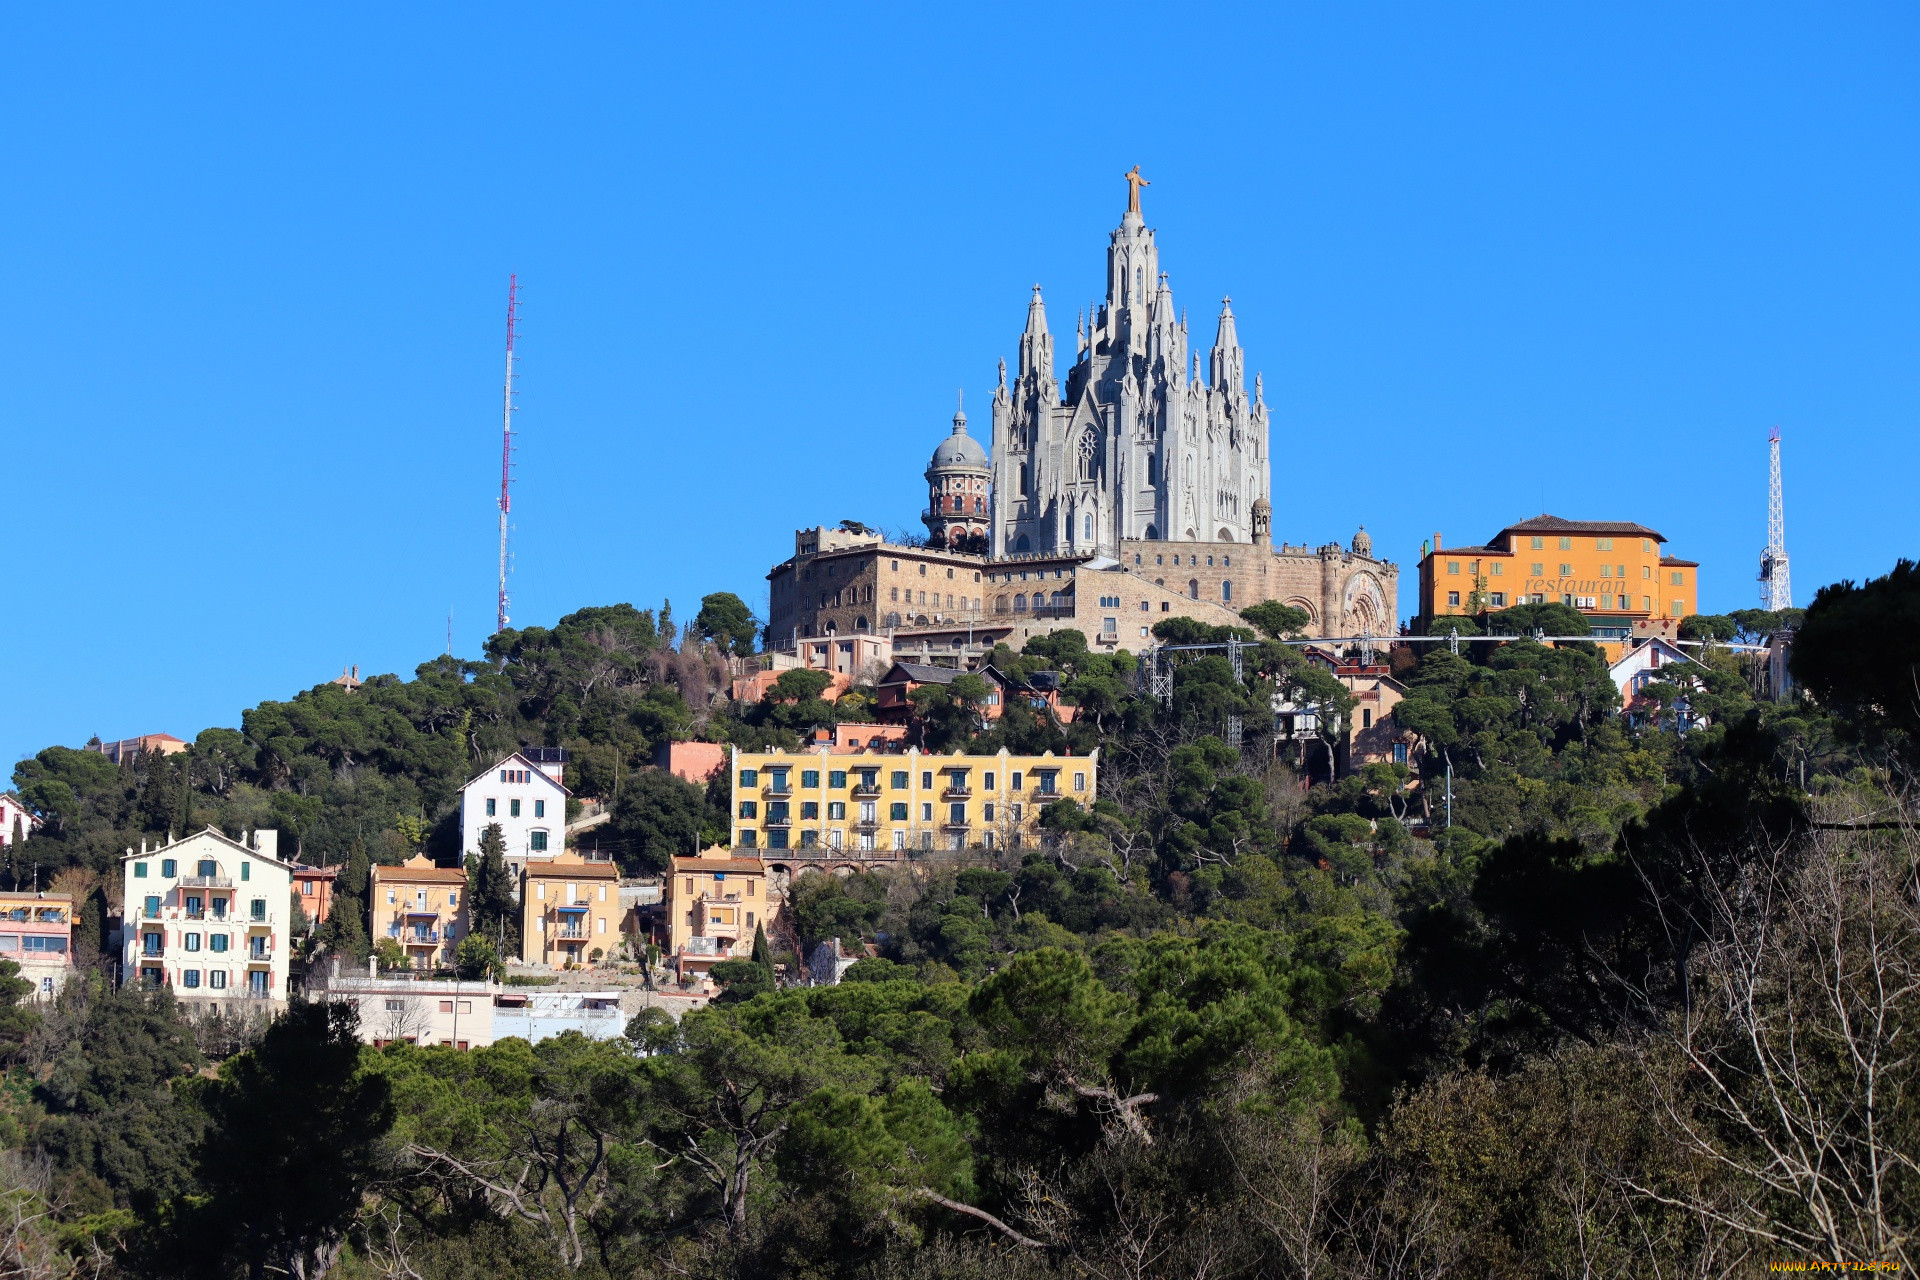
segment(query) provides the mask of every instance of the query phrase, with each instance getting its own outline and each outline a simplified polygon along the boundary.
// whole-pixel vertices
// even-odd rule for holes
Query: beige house
[[[466,873],[458,868],[441,868],[421,854],[397,866],[376,865],[370,869],[371,940],[393,939],[405,950],[411,969],[431,969],[452,966],[458,941],[466,936],[470,923]]]
[[[618,867],[611,861],[591,860],[570,849],[549,860],[528,863],[522,874],[520,897],[522,909],[522,958],[525,962],[560,967],[572,964],[595,964],[610,959],[621,943],[620,923],[622,914]]]
[[[706,974],[716,962],[749,956],[756,929],[767,923],[779,905],[770,895],[765,864],[758,856],[740,856],[725,847],[713,846],[696,857],[674,857],[666,888],[670,960],[683,979]]]

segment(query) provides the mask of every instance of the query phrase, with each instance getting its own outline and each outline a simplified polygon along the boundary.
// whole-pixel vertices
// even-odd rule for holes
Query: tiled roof
[[[1651,528],[1632,522],[1586,521],[1570,520],[1544,513],[1530,519],[1504,527],[1499,533],[1536,533],[1618,535],[1649,537],[1659,542],[1666,542],[1664,536]]]
[[[755,873],[764,872],[765,865],[762,859],[755,857],[742,858],[738,857],[724,859],[692,857],[676,857],[672,860],[675,873],[750,872]]]
[[[1698,567],[1698,562],[1670,556],[1662,556],[1659,563],[1663,566],[1682,567]]]

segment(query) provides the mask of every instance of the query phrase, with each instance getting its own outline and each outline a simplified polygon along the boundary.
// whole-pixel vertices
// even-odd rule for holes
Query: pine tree
[[[757,924],[752,946],[751,960],[764,968],[770,981],[774,975],[774,962],[770,947],[762,925]]]
[[[192,833],[193,812],[192,803],[192,771],[190,754],[182,754],[178,766],[180,777],[180,812],[181,834],[183,839]]]
[[[323,938],[330,949],[344,960],[362,965],[371,951],[367,922],[369,915],[368,889],[371,863],[364,841],[357,836],[351,847],[347,863],[337,878]]]
[[[505,862],[506,849],[503,832],[498,823],[491,823],[481,832],[477,856],[470,874],[472,885],[473,928],[494,943],[500,957],[520,954],[519,908],[515,898],[512,875]]]

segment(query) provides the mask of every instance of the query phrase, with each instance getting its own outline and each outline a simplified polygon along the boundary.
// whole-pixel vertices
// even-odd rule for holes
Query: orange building
[[[694,857],[673,857],[665,893],[670,961],[684,980],[705,975],[716,962],[749,957],[756,930],[767,925],[779,902],[770,897],[764,861],[750,852],[742,856],[723,846],[713,846]]]
[[[339,870],[339,866],[317,867],[296,864],[292,871],[293,892],[303,911],[310,931],[325,923],[330,913],[333,893]]]
[[[1563,603],[1588,615],[1596,636],[1627,638],[1637,625],[1660,619],[1678,619],[1699,611],[1697,563],[1665,554],[1665,537],[1653,529],[1629,522],[1577,521],[1543,515],[1502,528],[1487,544],[1446,548],[1437,532],[1419,564],[1420,623],[1448,615],[1476,615],[1527,603]]]

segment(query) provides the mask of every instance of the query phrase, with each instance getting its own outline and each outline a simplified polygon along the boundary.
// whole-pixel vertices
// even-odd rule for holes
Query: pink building
[[[729,758],[727,744],[695,741],[662,743],[654,752],[653,765],[689,782],[704,786],[715,773],[725,771]]]
[[[17,892],[0,894],[0,959],[12,960],[20,965],[20,976],[33,982],[35,998],[50,998],[58,992],[73,970],[71,939],[73,920],[73,900],[65,895]]]

